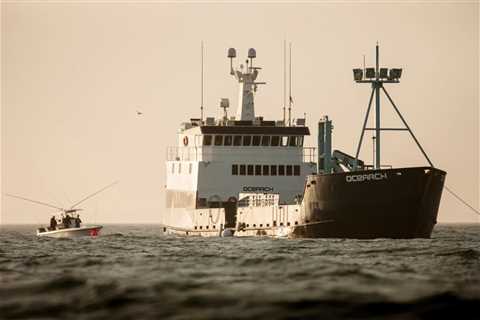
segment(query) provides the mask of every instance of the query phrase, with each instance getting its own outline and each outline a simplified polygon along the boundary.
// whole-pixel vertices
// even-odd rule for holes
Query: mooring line
[[[454,192],[447,186],[445,184],[445,189],[462,203],[466,206],[468,207],[474,212],[479,215],[480,215],[480,211],[479,211],[469,204],[458,195]]]

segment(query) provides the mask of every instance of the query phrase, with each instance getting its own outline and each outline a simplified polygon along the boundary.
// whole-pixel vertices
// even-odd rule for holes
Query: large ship
[[[266,83],[257,81],[261,68],[254,66],[255,50],[249,49],[247,62],[234,71],[233,60],[236,56],[235,49],[229,48],[230,73],[239,84],[239,98],[236,116],[228,116],[229,100],[222,97],[220,104],[224,111],[222,118],[204,117],[202,104],[201,117],[182,123],[177,135],[177,145],[167,149],[166,174],[166,210],[162,217],[165,231],[174,234],[197,236],[255,236],[370,239],[375,238],[429,238],[436,223],[446,172],[435,168],[385,88],[385,84],[398,84],[403,69],[379,68],[379,48],[376,44],[376,67],[352,70],[356,83],[370,84],[372,89],[355,157],[332,148],[332,122],[326,115],[318,122],[318,148],[304,147],[304,137],[311,134],[304,117],[291,121],[290,113],[292,100],[291,95],[287,116],[285,104],[282,120],[272,121],[256,115],[254,98],[259,86]],[[428,162],[429,166],[394,168],[381,165],[381,133],[385,130],[404,130],[409,132]],[[380,96],[383,91],[405,126],[401,128],[382,128],[380,121]],[[364,133],[371,129],[375,135],[375,156],[372,166],[359,159]],[[367,121],[375,99],[375,127],[367,128]]]

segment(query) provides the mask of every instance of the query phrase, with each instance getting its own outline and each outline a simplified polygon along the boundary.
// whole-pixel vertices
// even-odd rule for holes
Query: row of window
[[[265,176],[300,176],[301,168],[300,170],[300,165],[258,165],[232,164],[232,175]]]
[[[212,145],[217,146],[271,146],[275,147],[280,146],[299,147],[303,147],[303,136],[280,136],[258,135],[247,135],[243,136],[239,135],[203,135],[203,146],[210,146]]]
[[[251,164],[247,165],[243,164],[239,165],[234,163],[232,166],[232,175],[263,176],[300,176],[301,168],[300,170],[300,165],[253,165]],[[172,162],[171,167],[171,173],[175,174],[178,169],[178,174],[182,174],[182,163],[178,163],[178,165]],[[192,163],[188,163],[188,174],[192,174]]]
[[[174,174],[175,174],[176,169],[175,171],[176,164],[174,163],[173,163],[171,165],[171,173]],[[178,163],[178,174],[182,174],[182,163]],[[192,167],[193,167],[192,163],[189,163],[188,166],[188,174],[191,174],[192,172]]]

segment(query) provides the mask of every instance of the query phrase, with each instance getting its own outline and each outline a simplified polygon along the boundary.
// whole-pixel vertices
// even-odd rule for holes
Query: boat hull
[[[300,205],[282,205],[235,208],[235,226],[229,229],[229,234],[235,236],[262,236],[300,238],[342,238],[363,239],[386,238],[429,238],[436,223],[438,211],[446,175],[444,171],[429,167],[415,167],[381,170],[371,170],[308,176],[305,185],[304,195]],[[190,236],[223,236],[226,211],[222,209],[213,213],[208,211],[213,209],[186,209],[177,211],[165,225],[166,232]],[[217,225],[212,225],[212,216],[220,217]]]
[[[323,175],[313,175],[308,177],[304,197],[304,220],[302,224],[294,227],[289,236],[293,237],[374,239],[372,238],[429,238],[436,223],[446,172],[430,167],[415,167],[394,169],[361,171]]]
[[[99,235],[102,228],[102,226],[85,226],[87,227],[72,228],[68,228],[49,231],[43,231],[37,230],[37,236],[41,237],[62,238],[66,238],[89,237],[95,237]]]

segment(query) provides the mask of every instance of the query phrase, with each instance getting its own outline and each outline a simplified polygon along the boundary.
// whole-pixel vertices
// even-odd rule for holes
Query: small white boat
[[[83,226],[85,227],[60,228],[53,230],[49,228],[42,227],[37,229],[37,236],[41,237],[64,238],[90,237],[95,237],[99,235],[101,230],[104,226]]]
[[[77,202],[67,209],[48,203],[10,194],[4,194],[8,196],[59,210],[60,215],[53,215],[50,220],[50,227],[41,227],[37,229],[36,234],[40,237],[65,238],[88,237],[95,237],[99,235],[100,231],[103,227],[98,225],[94,226],[81,226],[81,220],[79,215],[77,212],[83,210],[76,207],[80,204],[118,183],[119,182],[114,182],[89,195]]]

